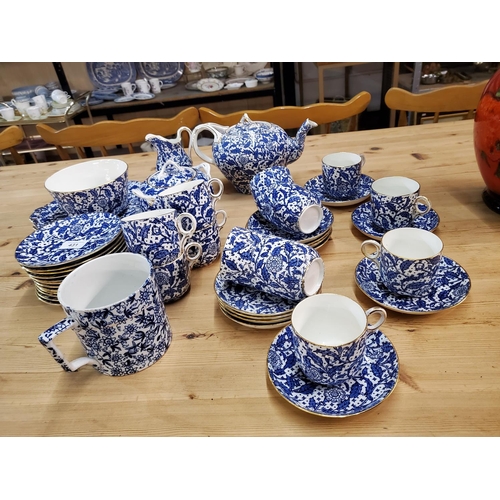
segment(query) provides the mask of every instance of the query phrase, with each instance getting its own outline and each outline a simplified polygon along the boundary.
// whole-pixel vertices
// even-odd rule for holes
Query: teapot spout
[[[291,163],[295,161],[300,157],[303,152],[305,144],[305,140],[308,132],[313,128],[317,126],[317,123],[309,119],[306,120],[299,129],[294,139],[290,139],[291,146],[289,152],[287,163]]]

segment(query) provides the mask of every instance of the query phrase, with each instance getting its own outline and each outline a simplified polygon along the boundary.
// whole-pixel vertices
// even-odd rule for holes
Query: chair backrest
[[[24,134],[22,128],[18,126],[14,125],[6,128],[0,134],[0,151],[9,150],[16,164],[24,164],[25,162],[23,156],[19,154],[15,147],[24,141]]]
[[[263,110],[253,110],[239,111],[224,115],[218,113],[208,108],[202,107],[199,108],[200,121],[203,123],[213,122],[221,125],[230,126],[239,122],[245,112],[251,120],[258,121],[266,121],[278,125],[284,129],[296,129],[300,127],[304,121],[308,118],[320,125],[330,124],[333,122],[350,118],[354,118],[367,108],[371,100],[371,96],[368,92],[362,91],[347,102],[343,103],[319,103],[306,106],[284,106],[271,108]]]
[[[37,131],[46,143],[55,145],[62,159],[70,159],[69,153],[63,148],[74,147],[81,158],[86,158],[84,147],[98,147],[104,157],[108,155],[106,147],[121,145],[127,145],[130,153],[134,152],[134,143],[144,142],[147,134],[153,134],[166,137],[177,134],[180,127],[194,128],[199,122],[198,110],[193,106],[182,111],[172,118],[141,118],[125,121],[103,121],[90,125],[72,125],[60,130],[56,130],[45,124],[37,124]],[[189,138],[187,132],[183,137],[183,144],[186,148],[189,144]]]
[[[464,119],[470,119],[474,117],[474,112],[476,108],[487,81],[488,80],[475,84],[454,85],[418,94],[412,93],[400,88],[393,87],[388,90],[385,96],[385,102],[390,109],[399,111],[399,115],[398,126],[408,125],[407,112],[420,113],[432,113],[434,124],[444,117],[441,113],[455,114],[452,116],[461,117]]]

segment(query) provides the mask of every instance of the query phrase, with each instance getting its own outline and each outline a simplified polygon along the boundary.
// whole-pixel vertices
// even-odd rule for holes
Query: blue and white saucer
[[[296,362],[292,340],[291,325],[281,330],[273,341],[268,352],[267,363],[270,380],[280,395],[293,405],[306,412],[326,417],[346,417],[356,415],[372,409],[379,404],[393,392],[399,377],[399,361],[395,348],[387,337],[379,329],[368,334],[364,365],[360,376],[334,386],[326,386],[312,382],[306,378]]]
[[[283,230],[277,227],[262,216],[261,212],[257,211],[251,215],[246,225],[246,229],[253,230],[272,236],[276,236],[309,245],[309,246],[316,247],[315,243],[322,242],[327,233],[331,229],[334,219],[332,213],[326,208],[322,206],[323,216],[319,226],[313,233],[307,234],[298,232],[296,233],[291,233]]]
[[[362,173],[360,179],[356,194],[348,198],[333,198],[324,193],[323,184],[323,176],[321,174],[309,180],[305,183],[304,188],[320,198],[323,205],[335,207],[354,205],[366,200],[370,197],[371,187],[374,179]]]
[[[355,270],[355,276],[356,282],[361,291],[374,301],[388,309],[403,313],[414,314],[429,314],[439,312],[457,306],[466,299],[471,287],[471,280],[466,271],[457,263],[451,259],[443,256],[435,278],[435,283],[431,291],[423,297],[413,297],[398,295],[391,292],[381,283],[379,270],[376,263],[367,258],[363,258],[358,264]]]
[[[374,225],[372,221],[371,202],[366,202],[355,209],[351,216],[352,221],[354,225],[360,232],[369,237],[376,240],[381,240],[386,231]],[[422,229],[432,232],[438,227],[440,220],[438,215],[435,210],[431,209],[428,213],[415,218],[411,227]],[[422,205],[421,205],[422,209],[426,208]]]
[[[288,319],[288,312],[290,316],[298,302],[265,293],[252,288],[222,279],[218,273],[215,279],[215,292],[219,300],[228,306],[232,310],[243,312],[249,317],[252,315],[262,317],[267,314],[269,319],[274,319],[273,316],[283,319]]]
[[[120,218],[110,213],[97,212],[70,217],[53,222],[32,233],[19,244],[15,251],[15,258],[21,265],[30,268],[36,268],[62,265],[83,258],[100,250],[111,243],[121,232]]]

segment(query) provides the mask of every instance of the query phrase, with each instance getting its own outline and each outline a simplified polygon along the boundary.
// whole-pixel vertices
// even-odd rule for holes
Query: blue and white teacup
[[[354,378],[361,374],[366,346],[366,338],[369,333],[379,328],[384,322],[387,315],[385,310],[380,307],[374,307],[365,311],[357,302],[345,296],[329,293],[323,293],[306,298],[295,307],[292,314],[292,339],[296,361],[304,374],[311,382],[329,386],[338,384]],[[374,324],[368,324],[368,318],[373,314],[379,315]]]
[[[142,212],[125,217],[121,219],[121,225],[124,238],[129,251],[143,255],[151,261],[154,266],[162,265],[175,259],[182,251],[186,243],[195,231],[196,220],[191,214],[183,213],[179,214],[175,209],[161,209]]]
[[[391,176],[382,178],[374,181],[371,186],[371,200],[372,222],[381,229],[388,230],[411,226],[416,217],[428,213],[431,208],[431,202],[424,196],[419,195],[420,190],[420,186],[418,182],[410,178],[401,176]]]
[[[69,215],[77,215],[92,212],[107,212],[119,215],[126,210],[128,202],[128,166],[124,161],[117,159],[105,158],[81,162],[59,170],[46,179],[45,187],[65,212]]]
[[[335,199],[342,199],[351,197],[356,195],[361,175],[362,168],[365,162],[365,155],[346,152],[330,153],[322,158],[322,173],[324,194]]]
[[[220,274],[221,278],[229,281],[248,286],[266,293],[297,301],[317,293],[321,287],[324,276],[324,262],[316,250],[309,246],[283,238],[265,235],[260,232],[234,227],[230,232],[226,240],[221,257]]]
[[[151,366],[164,355],[170,344],[172,335],[170,325],[154,274],[152,264],[142,255],[125,252],[106,255],[89,261],[72,271],[61,283],[58,290],[58,300],[67,316],[40,335],[38,339],[65,371],[75,371],[89,363],[97,370],[105,375],[118,376],[132,374]],[[85,356],[71,361],[67,360],[55,343],[56,336],[70,328],[74,330],[86,352]]]
[[[167,303],[177,300],[183,296],[189,291],[191,283],[191,270],[194,264],[198,261],[202,254],[202,247],[198,242],[188,242],[176,258],[172,260],[157,264],[154,268],[155,278],[159,288],[163,301]]]
[[[287,167],[278,166],[269,168],[256,174],[250,182],[250,189],[262,216],[277,227],[287,232],[294,234],[298,233],[309,234],[315,231],[320,225],[323,215],[321,201],[314,195],[304,188],[294,183]]]
[[[443,242],[438,236],[431,232],[416,228],[400,228],[386,232],[380,243],[374,240],[367,240],[362,243],[361,250],[364,255],[375,262],[379,269],[381,280],[389,291],[398,295],[421,297],[429,293],[431,289],[442,258]]]
[[[222,195],[224,188],[222,181],[216,177],[209,180],[199,179],[178,184],[164,190],[158,194],[150,207],[170,207],[175,209],[179,212],[191,213],[195,218],[197,222],[197,229],[200,229],[214,222],[215,212],[215,203]]]

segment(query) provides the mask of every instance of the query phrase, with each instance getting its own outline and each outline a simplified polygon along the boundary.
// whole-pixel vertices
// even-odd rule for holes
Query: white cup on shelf
[[[2,117],[3,118],[8,121],[13,121],[15,117],[15,111],[14,109],[10,107],[3,106],[1,107],[0,108],[0,113]]]
[[[151,91],[156,94],[160,93],[161,92],[161,88],[163,84],[163,82],[157,78],[151,78],[149,81],[149,82],[151,86]]]
[[[31,118],[32,120],[36,120],[40,119],[42,114],[40,108],[37,106],[31,106],[27,108],[27,113],[30,119]]]
[[[139,92],[143,93],[147,93],[150,91],[151,87],[147,80],[145,79],[139,79],[135,81],[135,83]]]

